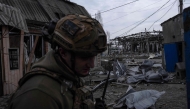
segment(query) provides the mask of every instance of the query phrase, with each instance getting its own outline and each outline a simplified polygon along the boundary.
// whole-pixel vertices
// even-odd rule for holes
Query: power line
[[[112,34],[112,35],[116,33],[129,27],[133,25],[142,21],[144,20],[140,20],[140,21],[134,23],[130,25],[119,30],[113,33]],[[124,34],[118,35],[121,36],[125,34],[127,33],[122,33]],[[169,6],[173,5],[173,3],[169,5]]]
[[[158,21],[166,15],[171,9],[173,7],[177,0],[176,0],[172,5],[166,12],[164,15],[157,20],[150,26],[148,30]]]
[[[140,0],[137,0],[130,2],[126,4],[118,6],[114,8],[112,8],[108,10],[100,12],[100,13],[104,13],[115,9],[126,5],[130,4],[134,2],[138,1]],[[93,16],[95,16],[94,14]]]
[[[140,12],[140,9],[141,11],[146,11],[146,10],[141,10],[141,9],[143,9],[144,7],[139,9],[139,10],[134,11],[130,13],[128,13],[120,17],[118,17],[114,19],[113,20],[108,21],[102,24],[104,24],[111,22],[112,21],[119,19],[120,18],[127,16],[128,15],[132,14],[132,13],[135,13],[135,12]],[[168,5],[167,7],[164,8],[163,9],[167,8],[167,7],[171,6],[172,4]],[[146,6],[145,8],[151,5]],[[158,2],[153,3],[154,4]],[[150,9],[147,9],[147,10],[150,10]],[[151,9],[153,9],[152,7]],[[151,4],[152,5],[152,4]],[[155,7],[154,7],[155,8]]]
[[[128,26],[117,31],[113,33],[110,34],[114,34],[118,32],[131,26],[140,22],[139,20],[138,22],[136,22]]]
[[[167,1],[167,2],[156,11],[145,19],[134,27],[126,32],[126,34],[132,30],[134,29],[145,21],[156,13],[170,1],[170,0]]]
[[[147,7],[152,5],[156,3],[158,2],[156,2],[154,3],[149,5],[139,9],[125,15],[120,17],[119,18],[123,17],[132,13],[138,12],[140,10]],[[117,17],[116,19],[110,20],[112,21],[118,19]],[[158,0],[159,3],[161,0]],[[106,23],[111,22],[109,21],[107,22]],[[104,24],[105,24],[105,23],[104,23]]]

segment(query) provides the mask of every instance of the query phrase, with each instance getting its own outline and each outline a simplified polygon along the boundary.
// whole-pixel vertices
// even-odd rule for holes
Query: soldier
[[[66,15],[66,16],[57,21],[54,20],[44,27],[43,31],[44,35],[44,39],[50,42],[53,49],[35,63],[32,66],[31,70],[20,79],[19,83],[19,87],[12,97],[9,105],[9,109],[95,109],[92,94],[89,87],[85,86],[79,77],[84,77],[88,75],[90,68],[94,68],[94,60],[96,55],[106,50],[106,46],[107,42],[106,35],[102,27],[98,21],[92,18],[82,15]]]

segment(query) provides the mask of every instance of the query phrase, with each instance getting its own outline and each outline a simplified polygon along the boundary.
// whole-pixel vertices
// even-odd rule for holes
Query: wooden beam
[[[24,59],[23,61],[24,57],[23,59],[24,55],[24,31],[21,30],[20,41],[20,58],[19,56],[20,60],[20,66],[19,64],[20,68],[19,66],[20,71],[19,74],[19,78],[17,79],[20,79],[23,75],[23,67]]]
[[[35,50],[39,37],[40,36],[36,36],[34,44],[31,52],[29,56],[29,61],[27,67],[27,72],[26,73],[30,70],[31,64],[32,58],[33,60]]]
[[[5,78],[3,79],[4,81],[3,80],[4,84],[4,95],[9,94],[10,92],[10,87],[9,82],[11,81],[10,78],[10,68],[9,59],[9,55],[8,48],[10,47],[9,44],[9,31],[8,26],[3,26],[2,29],[2,47],[3,57],[2,55],[3,59],[3,64],[2,62],[3,66],[4,76]]]

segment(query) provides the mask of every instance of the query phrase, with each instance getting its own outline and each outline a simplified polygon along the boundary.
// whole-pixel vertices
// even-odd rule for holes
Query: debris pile
[[[105,68],[106,64],[100,69],[98,71],[96,67],[91,73],[90,76],[90,81],[95,81],[99,80],[99,84],[96,84],[93,89],[93,93],[94,92],[101,87],[104,87],[106,77],[109,71],[111,74],[109,80],[110,83],[118,85],[123,85],[124,87],[128,87],[128,89],[125,94],[120,94],[119,98],[116,99],[114,103],[113,102],[110,104],[112,108],[117,109],[125,107],[131,109],[135,108],[138,109],[147,109],[145,108],[155,109],[155,104],[157,100],[162,95],[166,92],[164,91],[159,92],[158,90],[149,89],[138,91],[137,91],[132,88],[135,88],[138,84],[142,82],[149,83],[164,83],[169,81],[170,77],[168,73],[162,67],[161,63],[157,63],[149,59],[146,59],[142,62],[135,62],[133,58],[131,61],[125,61],[124,63],[120,62],[117,60],[113,60],[111,61],[111,65],[112,69]],[[84,79],[86,80],[89,81],[89,77],[88,79]],[[107,93],[109,92],[108,90]]]
[[[141,81],[150,82],[163,83],[169,81],[169,79],[168,72],[167,72],[162,68],[161,64],[156,63],[150,60],[145,60],[140,64],[131,66],[131,64],[128,65],[122,64],[117,61],[114,62],[113,67],[113,74],[115,74],[117,78],[117,82],[124,83],[129,83],[129,84],[133,83],[137,83]]]
[[[168,72],[167,72],[160,66],[155,66],[158,68],[154,69],[156,68],[152,65],[156,64],[152,61],[150,60],[144,60],[144,61],[141,65],[133,67],[128,70],[127,71],[126,73],[127,77],[126,82],[129,83],[135,83],[141,81],[152,82],[163,83],[168,81],[169,79]]]

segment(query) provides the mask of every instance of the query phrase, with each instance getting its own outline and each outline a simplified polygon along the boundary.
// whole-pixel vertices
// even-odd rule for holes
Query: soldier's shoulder
[[[52,98],[57,97],[55,98],[60,97],[61,97],[61,84],[59,82],[52,78],[48,76],[44,75],[38,75],[34,76],[25,81],[25,83],[23,83],[23,84],[19,89],[17,92],[17,96],[21,95],[25,93],[29,93],[33,91],[36,91],[37,90],[49,95],[50,96],[54,97]]]

